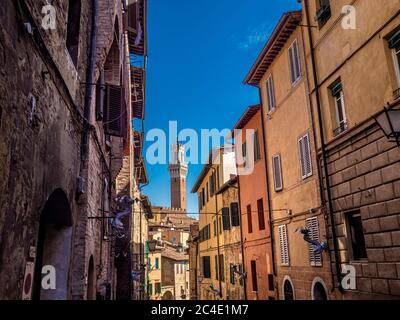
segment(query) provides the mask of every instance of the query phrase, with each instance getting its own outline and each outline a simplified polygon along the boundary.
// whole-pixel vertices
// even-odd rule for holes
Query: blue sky
[[[191,128],[196,130],[218,128],[216,129],[232,128],[247,106],[259,103],[258,91],[254,88],[241,83],[284,11],[299,9],[298,0],[203,0],[199,1],[189,0],[149,0],[148,21],[149,43],[149,53],[147,75],[146,131],[156,127],[168,132],[168,121],[178,121],[178,129]],[[143,189],[154,205],[170,206],[170,190],[168,169],[167,165],[148,165],[150,184]],[[188,183],[188,212],[197,213],[197,196],[190,193],[203,165],[190,165],[189,170]],[[145,149],[150,144],[146,142]]]

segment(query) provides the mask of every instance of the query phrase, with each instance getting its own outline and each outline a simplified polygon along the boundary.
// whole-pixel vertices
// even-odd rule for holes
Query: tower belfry
[[[177,143],[176,145],[172,145],[172,154],[171,161],[169,166],[169,170],[171,183],[171,207],[173,208],[182,209],[186,210],[186,181],[188,170],[188,166],[185,160],[185,149],[183,144]]]

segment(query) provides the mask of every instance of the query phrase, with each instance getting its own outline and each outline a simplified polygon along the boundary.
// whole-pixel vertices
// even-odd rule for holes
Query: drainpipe
[[[245,257],[244,252],[243,235],[242,216],[242,211],[240,193],[240,177],[238,174],[237,184],[238,182],[238,191],[239,211],[239,218],[240,232],[241,244],[242,264],[242,271],[245,275]],[[246,277],[243,277],[244,295],[244,300],[247,300],[247,284]],[[236,161],[236,169],[238,173],[238,165]]]
[[[83,163],[86,159],[88,151],[88,140],[90,127],[91,107],[92,102],[93,98],[93,88],[95,68],[96,58],[97,33],[98,25],[98,0],[92,0],[92,13],[91,22],[90,45],[89,60],[86,78],[85,100],[84,103],[84,120],[81,151],[81,159]],[[82,163],[81,172],[83,169],[83,165]]]
[[[324,133],[324,129],[322,121],[321,100],[320,101],[319,86],[317,76],[316,60],[315,55],[314,45],[312,31],[310,25],[311,21],[309,11],[309,5],[308,0],[304,0],[304,4],[306,15],[306,21],[307,25],[310,48],[312,68],[314,86],[315,90],[317,111],[318,120],[322,155],[326,187],[327,191],[327,202],[331,225],[333,241],[335,260],[336,271],[337,277],[337,284],[338,288],[342,293],[341,278],[341,274],[338,249],[336,232],[335,221],[333,210],[332,199],[330,188],[329,175],[327,163],[326,149]]]
[[[274,232],[272,220],[272,205],[271,198],[269,173],[268,166],[267,147],[266,130],[262,102],[261,88],[259,88],[259,97],[261,105],[261,110],[260,108],[261,116],[261,120],[263,135],[263,141],[264,161],[266,178],[267,190],[267,195],[268,213],[270,233],[271,247],[271,254],[273,274],[274,278],[278,277],[277,276],[276,269],[276,264],[274,246]],[[279,298],[279,294],[277,291],[276,294]],[[275,287],[275,280],[274,285]]]
[[[217,186],[216,186],[214,191],[215,203],[216,213],[217,241],[217,252],[218,256],[217,261],[217,268],[219,284],[219,294],[222,299],[222,287],[221,274],[220,269],[221,271],[220,260],[220,251],[219,230],[219,219],[218,212],[219,214],[218,207],[218,201],[217,196],[218,198],[217,191]],[[216,174],[216,169],[211,165],[210,169],[212,169],[214,174]]]

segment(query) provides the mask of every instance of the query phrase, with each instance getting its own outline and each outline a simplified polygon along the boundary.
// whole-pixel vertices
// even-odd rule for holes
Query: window
[[[270,291],[274,291],[275,287],[274,289],[275,286],[274,285],[274,278],[273,274],[268,274],[268,290]]]
[[[125,106],[124,99],[124,95],[123,88],[119,86],[113,85],[107,85],[105,95],[105,106],[104,125],[106,134],[119,137],[123,136],[124,125],[123,120],[123,106]]]
[[[289,54],[290,70],[291,82],[293,86],[300,78],[301,76],[301,71],[299,55],[298,43],[296,39],[289,49]]]
[[[158,269],[159,269],[159,258],[156,258],[155,261],[155,268]]]
[[[268,112],[270,112],[274,110],[276,106],[276,102],[275,97],[274,88],[272,75],[271,74],[268,78],[266,85],[267,89],[267,94],[268,108]]]
[[[389,47],[392,51],[393,55],[395,69],[397,80],[397,88],[400,88],[400,30],[390,37],[389,42]]]
[[[242,151],[243,167],[246,168],[247,168],[247,144],[245,141],[242,145]]]
[[[257,270],[256,261],[252,260],[251,263],[251,268],[252,284],[253,292],[258,292],[257,272]]]
[[[161,283],[156,283],[155,286],[155,293],[157,294],[161,294]]]
[[[336,127],[334,130],[334,134],[337,135],[347,130],[347,121],[345,107],[344,97],[342,83],[339,81],[331,87],[331,92],[334,99],[334,104],[336,120]]]
[[[346,214],[347,220],[348,231],[348,235],[352,251],[352,256],[354,260],[358,260],[367,259],[367,255],[364,235],[363,230],[362,221],[360,211],[355,211]]]
[[[149,294],[150,296],[153,295],[153,285],[151,282],[149,285]]]
[[[235,283],[235,275],[234,268],[234,264],[230,264],[230,284],[234,285]]]
[[[209,201],[209,184],[207,181],[206,188],[207,202]]]
[[[223,230],[222,225],[223,225],[222,221],[222,217],[219,217],[219,233],[222,234],[222,228]]]
[[[294,290],[291,281],[287,280],[284,280],[284,293],[283,291],[284,296],[284,300],[290,300],[288,301],[294,300]]]
[[[230,204],[231,216],[231,223],[232,227],[236,226],[240,226],[239,208],[239,206],[237,202]]]
[[[213,173],[209,178],[210,192],[210,196],[213,196],[215,192],[215,173]]]
[[[208,256],[204,256],[203,258],[202,256],[203,273],[203,277],[208,279],[211,278],[211,272],[210,261],[210,257]]]
[[[217,220],[215,220],[213,221],[214,231],[214,237],[218,236],[217,235]]]
[[[252,216],[251,207],[249,204],[247,207],[247,212],[248,228],[248,232],[250,235],[253,231],[252,220]]]
[[[225,281],[225,277],[224,260],[224,256],[222,253],[219,257],[219,267],[220,277],[221,281]]]
[[[330,18],[331,17],[331,13],[330,0],[317,0],[317,6],[318,10],[317,11],[316,18],[319,24],[319,27],[322,28]]]
[[[68,13],[67,32],[66,45],[71,58],[76,67],[78,62],[79,46],[80,21],[81,15],[81,0],[70,0],[69,2]]]
[[[205,190],[206,189],[202,188],[202,206],[204,207],[206,203],[205,200]]]
[[[261,159],[260,145],[259,138],[259,134],[258,130],[256,130],[253,137],[254,145],[254,160],[255,162]]]
[[[286,225],[282,225],[278,227],[279,238],[280,246],[280,255],[281,265],[285,266],[289,266],[290,262],[289,261],[288,240],[287,235],[287,227]]]
[[[318,217],[313,217],[306,220],[306,228],[310,231],[309,234],[310,239],[313,240],[320,242],[319,226],[318,221]],[[322,266],[322,256],[323,255],[314,253],[315,248],[313,245],[309,244],[309,249],[310,265],[313,266]]]
[[[274,181],[275,191],[279,191],[283,190],[282,172],[281,165],[281,159],[280,155],[274,155],[272,159],[273,171]]]
[[[300,162],[302,179],[305,179],[311,176],[312,176],[312,160],[311,156],[310,141],[308,133],[301,138],[298,140],[299,148]]]
[[[215,255],[214,259],[215,275],[215,279],[218,280],[219,280],[219,275],[218,260],[218,255]]]
[[[223,231],[230,230],[230,219],[229,208],[226,207],[222,209],[222,214],[223,226]]]
[[[259,226],[259,230],[265,230],[265,219],[264,214],[263,199],[259,199],[257,202],[258,218]]]

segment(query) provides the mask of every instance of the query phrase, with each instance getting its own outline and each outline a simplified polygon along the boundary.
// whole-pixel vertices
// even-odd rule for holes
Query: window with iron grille
[[[300,163],[302,179],[305,179],[311,176],[312,176],[312,163],[311,152],[309,135],[307,134],[302,137],[298,140],[299,149]]]
[[[290,265],[289,254],[288,242],[287,231],[287,226],[285,225],[280,225],[278,228],[279,237],[280,249],[280,259],[281,265],[285,266],[289,266]]]
[[[320,242],[319,225],[318,221],[318,217],[313,217],[306,220],[306,227],[309,231],[309,236],[311,240],[315,240],[319,242]],[[312,244],[308,244],[309,250],[310,265],[313,266],[322,266],[322,254],[314,253],[315,248]]]
[[[281,156],[279,155],[275,155],[272,159],[273,170],[274,182],[275,191],[279,191],[283,190],[282,167],[281,169]]]
[[[336,118],[336,125],[334,130],[334,134],[335,136],[347,130],[348,128],[344,96],[343,87],[341,82],[340,79],[334,83],[330,88],[334,101],[335,114]]]

